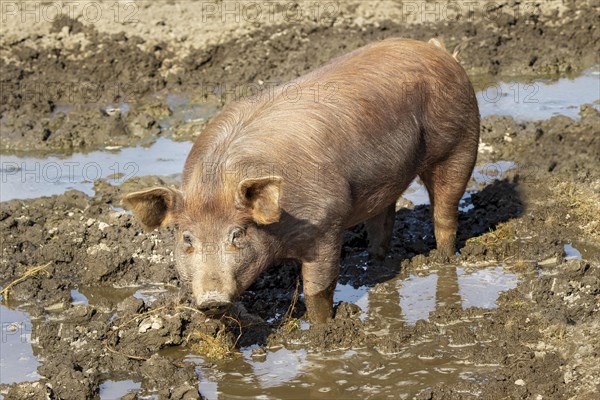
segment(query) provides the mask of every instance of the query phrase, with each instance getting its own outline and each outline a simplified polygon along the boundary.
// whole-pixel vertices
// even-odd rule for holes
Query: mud
[[[536,121],[495,115],[484,117],[478,166],[460,208],[459,253],[448,262],[437,257],[427,201],[418,181],[398,203],[392,252],[383,263],[368,260],[365,230],[359,225],[345,234],[334,320],[323,326],[311,326],[301,318],[305,312],[298,266],[293,263],[273,266],[241,298],[230,315],[219,320],[208,319],[194,309],[173,268],[173,231],[146,232],[120,205],[122,193],[154,185],[177,184],[178,175],[143,170],[134,177],[104,174],[78,191],[61,184],[53,196],[0,202],[0,233],[2,240],[0,283],[4,288],[33,266],[50,263],[46,269],[13,286],[2,309],[2,349],[0,393],[5,399],[168,398],[241,398],[260,395],[272,398],[380,398],[463,399],[478,398],[589,399],[599,397],[600,253],[600,113],[595,105],[584,105],[575,118],[560,115]],[[442,35],[449,47],[471,38],[460,59],[471,74],[534,76],[583,70],[592,65],[599,46],[596,12],[591,3],[542,4],[532,16],[509,18],[515,3],[502,4],[498,18],[421,24],[398,20],[398,10],[381,3],[345,5],[335,20],[291,24],[278,20],[260,27],[243,25],[218,38],[207,24],[205,39],[193,28],[185,41],[171,14],[154,28],[140,22],[149,32],[144,40],[127,24],[118,35],[103,25],[60,19],[35,34],[9,30],[1,36],[3,93],[0,147],[5,151],[27,151],[24,156],[49,160],[38,151],[64,153],[135,144],[146,145],[163,136],[187,140],[198,134],[206,120],[231,97],[202,96],[201,82],[220,82],[233,86],[258,81],[277,81],[297,76],[336,55],[375,39],[398,35],[420,38]],[[22,96],[21,86],[62,80],[95,83],[136,82],[134,97],[110,96],[97,101],[72,101],[60,90],[50,96]],[[217,361],[192,350],[201,336],[219,338],[235,350]],[[144,13],[164,9],[154,3],[143,8]],[[100,94],[111,93],[102,85]]]

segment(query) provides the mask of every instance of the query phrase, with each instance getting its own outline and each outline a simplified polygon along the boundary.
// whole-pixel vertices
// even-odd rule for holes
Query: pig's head
[[[196,190],[186,193],[171,188],[159,187],[129,194],[124,198],[124,202],[148,230],[169,225],[176,225],[175,256],[177,269],[181,279],[191,285],[193,296],[198,308],[209,315],[219,315],[226,311],[235,299],[252,284],[261,273],[272,263],[273,241],[269,225],[278,222],[281,212],[279,204],[281,181],[279,177],[248,178],[235,185],[230,191],[214,190],[219,195],[198,194]]]

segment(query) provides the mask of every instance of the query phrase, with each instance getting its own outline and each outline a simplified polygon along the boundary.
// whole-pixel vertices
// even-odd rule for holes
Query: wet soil
[[[17,383],[1,381],[0,394],[6,399],[67,399],[110,398],[106,388],[119,381],[138,392],[125,395],[178,399],[269,394],[273,397],[354,398],[396,397],[426,399],[495,398],[597,398],[600,391],[600,344],[596,333],[600,326],[600,113],[592,106],[582,106],[577,119],[559,116],[539,121],[519,121],[502,115],[483,118],[478,172],[461,207],[459,233],[460,254],[447,261],[437,257],[428,206],[403,199],[397,212],[392,252],[384,262],[372,262],[365,253],[368,238],[360,225],[345,234],[340,287],[368,294],[368,305],[338,296],[335,319],[326,325],[308,327],[302,320],[291,325],[284,315],[291,309],[291,318],[302,318],[305,309],[301,297],[294,303],[299,271],[294,263],[273,266],[244,294],[229,317],[210,319],[193,309],[173,267],[173,231],[147,232],[119,205],[122,193],[159,184],[175,184],[174,179],[152,176],[130,178],[120,185],[97,179],[93,194],[72,190],[60,195],[0,203],[0,234],[2,238],[1,287],[22,276],[31,266],[51,264],[44,270],[11,287],[7,306],[25,311],[31,319],[28,330],[39,376]],[[522,19],[500,13],[497,19],[409,25],[372,15],[357,21],[359,8],[342,10],[347,14],[327,23],[273,24],[198,48],[173,45],[161,36],[145,40],[132,33],[108,34],[103,28],[67,19],[52,23],[45,35],[1,36],[3,96],[0,144],[3,150],[77,151],[113,145],[127,145],[164,135],[192,139],[208,117],[198,115],[161,125],[179,107],[165,93],[203,93],[197,86],[206,81],[238,85],[259,80],[276,81],[297,76],[335,55],[379,38],[399,35],[427,39],[441,34],[449,47],[470,38],[461,61],[471,73],[532,75],[580,70],[595,61],[587,56],[598,52],[597,12],[588,4],[570,2],[560,9],[560,20],[548,8]],[[225,371],[252,376],[250,359],[263,360],[288,349],[298,350],[299,358],[315,363],[331,354],[331,376],[318,370],[307,384],[277,392],[277,383],[244,381],[238,387],[210,376]],[[21,85],[70,80],[81,82],[136,82],[134,99],[111,95],[100,100],[69,102],[66,93],[28,97],[18,90]],[[517,286],[500,294],[494,307],[465,307],[459,288],[460,277],[493,267],[518,276]],[[436,275],[434,309],[411,320],[398,289],[412,279]],[[188,358],[198,335],[221,338],[244,352],[223,361]],[[3,339],[22,329],[10,323],[2,326]],[[184,107],[208,101],[198,94],[186,98]],[[139,290],[159,283],[162,289],[148,296]],[[581,258],[564,253],[566,243],[581,251]],[[217,108],[230,98],[211,98]],[[424,371],[437,371],[437,375],[419,380]]]

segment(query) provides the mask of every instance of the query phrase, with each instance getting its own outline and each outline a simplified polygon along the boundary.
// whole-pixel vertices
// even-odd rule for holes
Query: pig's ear
[[[258,178],[248,178],[239,183],[236,195],[236,206],[239,208],[246,208],[250,209],[253,220],[257,223],[263,225],[274,223],[279,221],[281,213],[279,203],[282,178],[275,176]]]
[[[142,223],[146,228],[151,230],[160,227],[164,227],[170,223],[176,206],[182,202],[182,195],[180,191],[172,188],[160,187],[150,189],[128,194],[123,198],[123,204],[133,211],[135,215]]]

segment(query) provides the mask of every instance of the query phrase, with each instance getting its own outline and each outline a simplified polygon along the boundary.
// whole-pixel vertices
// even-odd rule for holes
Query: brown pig
[[[464,69],[439,43],[387,38],[335,59],[326,65],[268,93],[231,103],[211,121],[195,143],[185,163],[181,190],[159,187],[127,195],[124,200],[146,227],[151,229],[173,224],[177,227],[176,262],[181,279],[190,284],[197,307],[209,314],[220,314],[271,265],[280,260],[295,259],[301,263],[305,301],[311,322],[323,322],[332,316],[333,295],[338,275],[343,231],[362,222],[366,224],[371,255],[384,258],[392,236],[396,201],[415,177],[421,177],[429,193],[438,251],[446,255],[454,255],[459,200],[463,194],[476,160],[480,120],[475,94]]]

